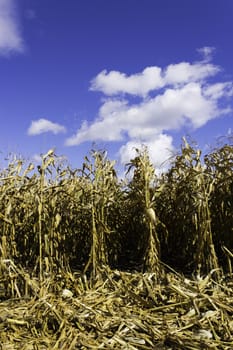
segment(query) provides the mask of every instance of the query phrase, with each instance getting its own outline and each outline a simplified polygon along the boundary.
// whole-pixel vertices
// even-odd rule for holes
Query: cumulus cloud
[[[37,135],[48,132],[52,132],[54,134],[63,133],[66,131],[65,127],[61,125],[50,121],[46,119],[41,118],[41,119],[34,121],[32,121],[30,126],[28,130],[28,135],[33,135],[31,136]]]
[[[225,97],[229,97],[233,96],[233,86],[232,82],[226,82],[222,83],[217,83],[209,85],[206,86],[203,90],[204,95],[208,98],[210,98],[214,100],[217,100],[225,96]]]
[[[181,63],[169,65],[165,71],[164,78],[164,82],[171,85],[186,84],[192,82],[199,82],[204,80],[208,77],[214,76],[214,75],[220,71],[219,67],[212,64],[194,63],[194,64],[187,62],[181,62]]]
[[[208,121],[231,112],[229,97],[233,96],[233,85],[231,81],[221,82],[216,81],[216,77],[222,68],[209,62],[214,48],[205,47],[200,51],[204,60],[197,62],[183,62],[171,64],[164,68],[154,66],[145,68],[142,72],[130,75],[116,71],[102,71],[92,80],[90,89],[101,91],[105,96],[96,119],[92,123],[83,122],[77,133],[66,140],[66,145],[77,145],[86,141],[119,141],[124,142],[119,152],[120,157],[123,163],[131,157],[133,147],[143,143],[147,146],[154,162],[159,165],[172,149],[172,139],[168,131],[178,130],[185,126],[193,130],[204,126]],[[132,100],[130,96],[139,96],[138,101]]]
[[[92,80],[90,89],[100,91],[107,95],[115,95],[121,93],[125,93],[142,96],[146,95],[151,91],[163,87],[164,83],[161,74],[161,68],[155,66],[145,68],[142,73],[139,73],[129,76],[123,73],[116,71],[110,71],[108,74],[106,70],[101,72]]]
[[[150,159],[155,166],[157,172],[159,173],[166,169],[168,164],[167,160],[171,158],[175,150],[172,144],[173,138],[166,134],[159,134],[155,139],[148,141],[144,143],[147,147]],[[120,147],[119,153],[120,159],[122,164],[126,164],[132,159],[136,156],[136,149],[140,149],[142,147],[142,143],[139,141],[130,141]]]
[[[13,52],[24,52],[24,45],[22,37],[20,31],[15,9],[15,0],[0,0],[0,55],[7,55]]]
[[[199,83],[190,83],[178,88],[167,88],[164,92],[142,102],[137,104],[131,104],[125,100],[106,99],[99,111],[99,117],[89,125],[86,121],[82,125],[77,134],[66,140],[66,145],[77,145],[86,141],[119,141],[123,139],[125,134],[131,138],[145,140],[152,138],[159,134],[165,130],[177,130],[186,124],[194,128],[198,128],[204,125],[210,120],[215,118],[220,114],[226,113],[230,110],[218,107],[218,98],[226,94],[226,85],[210,85],[204,89]]]
[[[110,71],[109,73],[105,70],[99,73],[91,82],[90,90],[103,92],[106,95],[111,96],[121,94],[129,94],[143,97],[147,96],[149,92],[163,88],[168,85],[175,85],[186,84],[192,82],[199,82],[218,73],[220,69],[218,66],[208,63],[198,62],[196,63],[182,62],[177,64],[171,64],[165,69],[155,66],[145,68],[141,73],[137,73],[130,76],[117,71]]]

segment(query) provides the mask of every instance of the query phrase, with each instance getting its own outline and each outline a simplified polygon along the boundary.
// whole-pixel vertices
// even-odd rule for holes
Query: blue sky
[[[28,159],[38,159],[38,155],[54,147],[59,156],[64,155],[73,167],[79,166],[83,158],[93,146],[107,149],[110,158],[117,159],[118,164],[125,164],[134,154],[134,148],[143,143],[147,145],[153,162],[157,168],[181,145],[181,136],[189,134],[205,150],[216,143],[216,138],[229,134],[232,128],[233,88],[233,0],[45,0],[0,0],[0,150],[4,156],[10,152],[17,153]]]

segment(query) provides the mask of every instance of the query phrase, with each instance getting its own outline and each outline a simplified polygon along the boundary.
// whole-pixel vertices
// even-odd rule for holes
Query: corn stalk
[[[156,272],[159,277],[162,268],[159,263],[160,251],[160,244],[156,229],[156,215],[153,206],[153,188],[156,179],[154,167],[150,162],[147,149],[145,147],[140,150],[136,149],[137,155],[128,165],[128,173],[133,169],[133,177],[129,187],[130,189],[129,196],[132,206],[137,206],[138,214],[139,216],[143,216],[145,220],[144,232],[140,233],[146,238],[145,248],[143,254],[143,270]]]
[[[107,156],[106,152],[98,151],[93,151],[92,154],[93,163],[90,162],[88,158],[84,168],[88,170],[88,178],[91,182],[91,201],[92,235],[92,243],[89,261],[85,268],[85,272],[92,264],[92,272],[94,279],[101,271],[101,270],[109,265],[108,241],[110,240],[111,231],[110,231],[108,223],[109,211],[110,206],[114,203],[115,194],[117,191],[117,184],[114,166],[115,162],[110,161],[105,157]]]

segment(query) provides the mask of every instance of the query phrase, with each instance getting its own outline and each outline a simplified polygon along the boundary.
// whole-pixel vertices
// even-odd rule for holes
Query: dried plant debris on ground
[[[19,297],[3,300],[0,304],[0,337],[1,349],[5,350],[18,349],[24,350],[39,349],[60,349],[64,350],[79,349],[190,349],[221,349],[228,350],[233,349],[233,277],[229,276],[217,282],[213,279],[211,273],[205,277],[199,277],[190,279],[175,273],[166,273],[159,284],[154,273],[126,272],[106,268],[95,280],[87,279],[85,275],[68,273],[53,278],[48,276],[42,283],[34,279],[31,283],[34,287],[30,297]]]

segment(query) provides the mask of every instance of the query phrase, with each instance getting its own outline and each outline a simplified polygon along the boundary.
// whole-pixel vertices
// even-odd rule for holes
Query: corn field
[[[14,156],[10,158],[8,165],[0,171],[0,349],[207,349],[233,349],[233,281],[232,277],[233,237],[233,145],[229,142],[214,149],[205,156],[195,146],[184,139],[179,153],[175,157],[169,170],[158,177],[145,147],[136,150],[136,156],[126,166],[125,179],[118,179],[114,161],[108,159],[106,151],[93,150],[86,156],[80,169],[72,169],[51,150],[41,157],[41,164],[37,166]]]

